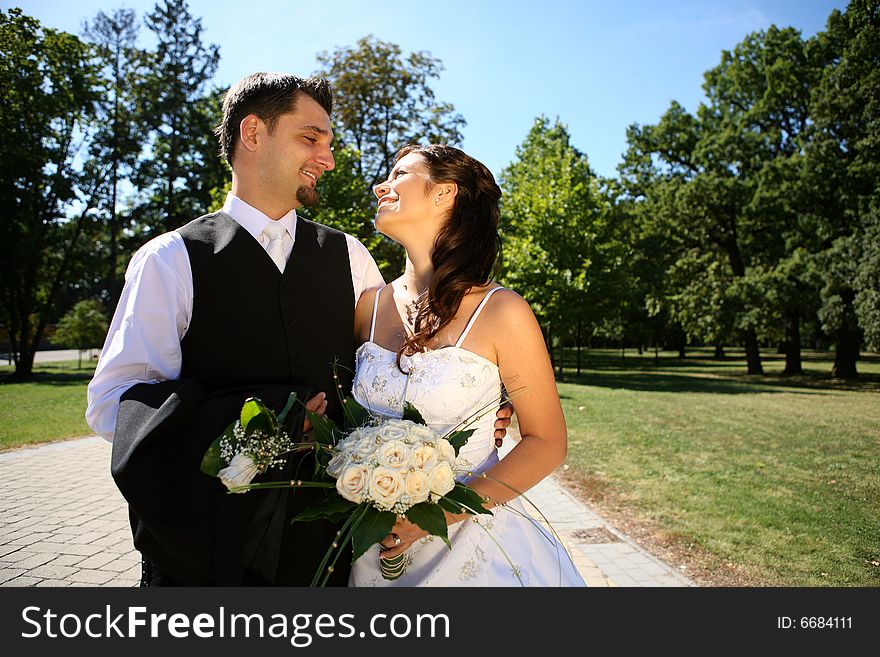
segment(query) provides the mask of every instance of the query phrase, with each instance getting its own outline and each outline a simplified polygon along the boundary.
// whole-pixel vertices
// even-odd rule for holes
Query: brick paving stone
[[[99,569],[118,559],[116,554],[98,553],[81,561],[76,565],[80,568],[93,569]]]
[[[72,566],[76,566],[86,558],[81,555],[73,555],[61,554],[59,555],[54,555],[54,557],[51,561],[47,562],[47,565]]]
[[[133,557],[125,556],[121,557],[118,557],[111,561],[101,566],[102,569],[115,572],[117,573],[129,570],[133,565],[137,565],[139,569],[140,560],[138,560]]]
[[[42,580],[39,578],[28,575],[20,575],[19,577],[3,582],[0,586],[7,587],[32,587],[38,585]]]
[[[24,569],[12,568],[6,568],[0,569],[0,584],[17,577],[21,575],[26,572]]]
[[[64,580],[56,579],[44,579],[39,582],[34,586],[41,587],[66,587],[71,583]]]
[[[16,564],[21,561],[25,561],[39,553],[31,551],[26,547],[22,547],[22,549],[4,556],[3,561],[12,564]]]
[[[31,553],[30,557],[15,562],[15,567],[26,569],[31,569],[42,565],[50,561],[54,558],[53,555],[44,553]]]
[[[85,569],[81,570],[77,570],[66,577],[65,580],[72,582],[83,582],[96,585],[105,584],[116,576],[116,573],[97,570],[92,570]]]
[[[76,567],[68,566],[48,564],[35,568],[30,571],[31,575],[43,578],[65,579],[70,575],[78,571]]]
[[[85,533],[69,537],[66,543],[75,544],[92,544],[101,545],[94,542],[100,539],[105,538],[106,534],[102,532],[85,532]]]
[[[4,558],[5,556],[13,553],[23,549],[23,546],[17,545],[0,545],[0,559]]]

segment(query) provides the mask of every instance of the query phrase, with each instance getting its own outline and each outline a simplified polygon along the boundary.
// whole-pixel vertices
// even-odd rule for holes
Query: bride
[[[404,246],[407,254],[404,274],[383,288],[366,291],[360,298],[355,313],[355,337],[361,344],[357,352],[353,396],[365,407],[384,417],[401,417],[405,401],[413,404],[436,431],[443,433],[484,408],[491,409],[468,426],[477,430],[460,452],[457,464],[460,477],[485,498],[493,514],[476,516],[446,514],[451,548],[402,517],[380,544],[381,559],[404,554],[405,573],[393,582],[382,577],[376,552],[368,552],[355,562],[349,582],[350,586],[581,586],[585,585],[562,546],[526,514],[516,495],[533,487],[565,460],[567,430],[541,330],[528,304],[520,296],[489,281],[500,247],[498,231],[500,190],[488,168],[452,146],[406,146],[398,154],[389,178],[374,188],[378,203],[375,225],[379,231]],[[514,396],[522,440],[500,461],[493,440],[494,412],[503,384]]]

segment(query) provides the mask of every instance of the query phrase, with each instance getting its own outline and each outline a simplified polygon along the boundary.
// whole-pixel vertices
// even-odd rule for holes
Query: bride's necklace
[[[405,303],[404,307],[406,318],[407,328],[412,327],[414,328],[416,318],[421,310],[427,298],[427,289],[411,301]],[[403,288],[408,291],[407,285],[404,283]]]

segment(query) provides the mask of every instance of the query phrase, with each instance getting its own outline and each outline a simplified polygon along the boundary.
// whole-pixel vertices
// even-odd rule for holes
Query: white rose
[[[379,508],[390,511],[404,491],[404,483],[400,473],[396,471],[386,467],[379,466],[373,470],[369,487],[369,496]]]
[[[441,461],[450,463],[450,465],[454,463],[456,459],[455,450],[451,443],[446,438],[437,440],[437,444],[439,452],[439,457]]]
[[[435,449],[429,445],[421,444],[415,446],[412,451],[412,466],[420,470],[429,470],[434,467],[437,459],[437,453]]]
[[[386,441],[401,440],[407,436],[410,430],[412,423],[408,421],[400,420],[388,420],[379,426],[379,432],[382,438]]]
[[[411,450],[409,446],[399,440],[395,440],[384,443],[377,449],[377,457],[380,463],[389,468],[399,470],[404,470],[409,466],[411,459]]]
[[[337,490],[342,497],[356,504],[360,504],[364,500],[364,496],[368,488],[369,478],[369,472],[366,467],[359,465],[349,465],[342,471],[341,475],[337,478],[336,485]]]
[[[433,495],[433,500],[441,497],[453,489],[455,485],[455,481],[452,468],[447,462],[440,462],[429,474],[430,491]]]
[[[377,448],[376,433],[365,432],[351,447],[351,451],[358,456],[360,460],[367,460],[374,454]]]
[[[337,449],[342,450],[350,449],[362,438],[362,432],[359,428],[352,431],[352,432],[337,444]]]
[[[326,468],[327,474],[332,477],[336,478],[342,470],[350,462],[350,454],[346,451],[339,451],[331,458]]]
[[[421,470],[417,470],[407,474],[405,481],[405,492],[411,499],[412,505],[427,501],[430,491],[430,481],[427,473]]]
[[[218,476],[223,484],[229,489],[238,486],[248,485],[258,473],[259,469],[249,455],[242,453],[238,453],[232,459],[227,467],[222,469],[218,472]]]
[[[410,429],[410,435],[411,437],[422,441],[433,442],[437,440],[437,434],[430,428],[424,425],[414,424]]]

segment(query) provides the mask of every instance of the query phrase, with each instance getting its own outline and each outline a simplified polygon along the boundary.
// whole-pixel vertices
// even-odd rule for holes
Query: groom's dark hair
[[[302,78],[291,74],[258,72],[244,78],[231,87],[224,98],[222,122],[213,130],[220,142],[220,154],[232,166],[241,121],[250,114],[254,114],[267,124],[270,133],[274,130],[281,115],[295,111],[297,97],[303,93],[315,100],[330,116],[332,112],[332,94],[329,81],[318,77]]]

